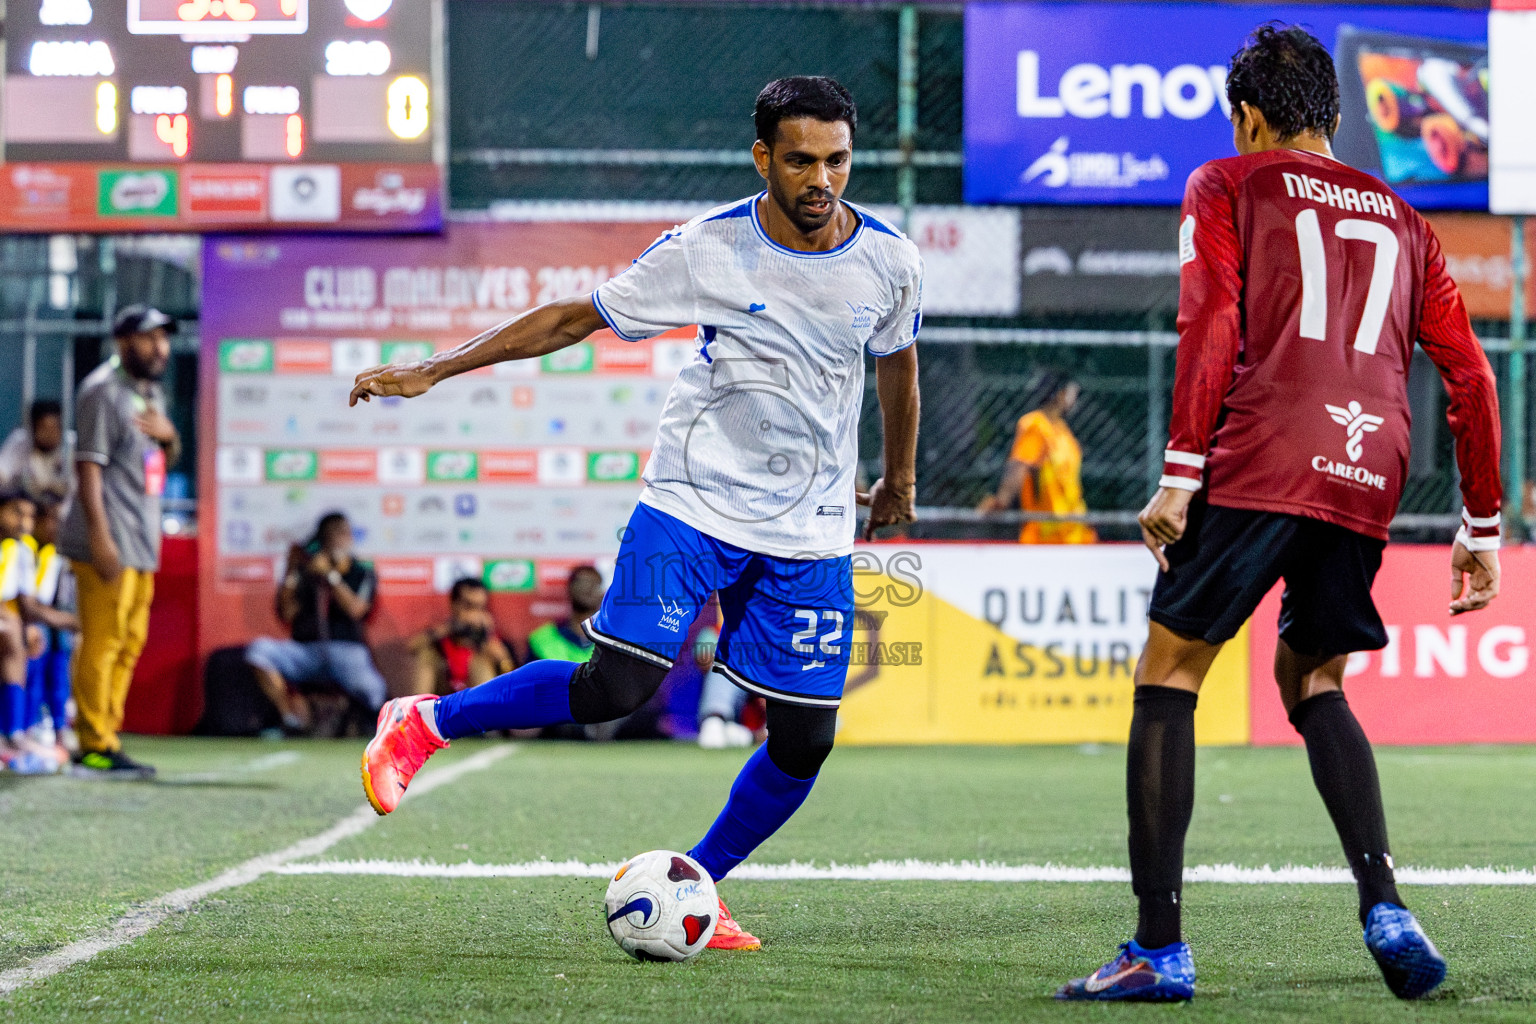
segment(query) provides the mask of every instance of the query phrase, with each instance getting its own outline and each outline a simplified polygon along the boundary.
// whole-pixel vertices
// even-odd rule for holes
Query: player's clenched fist
[[[915,484],[889,484],[882,478],[876,481],[868,493],[858,492],[855,496],[857,505],[870,508],[870,514],[863,532],[863,540],[874,540],[875,531],[884,527],[916,521],[915,502]]]
[[[1163,550],[1164,546],[1178,541],[1186,529],[1188,508],[1194,492],[1162,486],[1154,495],[1138,516],[1144,542],[1154,555],[1163,571],[1168,571],[1169,564]]]
[[[434,383],[433,377],[423,364],[417,363],[377,366],[358,374],[349,398],[349,407],[354,406],[360,399],[366,403],[373,397],[399,396],[409,398],[425,393]]]

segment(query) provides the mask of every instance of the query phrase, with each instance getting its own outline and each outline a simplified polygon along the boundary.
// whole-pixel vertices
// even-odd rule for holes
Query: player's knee
[[[835,708],[815,708],[769,700],[767,710],[768,739],[767,744],[768,758],[789,777],[803,780],[813,778],[833,749],[835,737],[837,712]]]
[[[592,658],[578,669],[572,678],[569,697],[573,721],[580,724],[591,724],[610,721],[626,716],[645,704],[658,689],[668,669],[632,655],[599,646],[594,649]]]

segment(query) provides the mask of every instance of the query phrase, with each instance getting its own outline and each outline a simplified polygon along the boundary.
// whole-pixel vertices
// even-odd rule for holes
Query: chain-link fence
[[[1095,339],[1093,343],[1073,342],[1071,332],[1017,331],[1021,339],[1066,335],[1049,341],[979,342],[946,340],[972,332],[940,327],[921,347],[922,417],[919,456],[919,501],[926,513],[912,535],[939,538],[978,537],[1001,539],[1016,535],[1021,515],[973,513],[982,498],[996,489],[1008,459],[1018,419],[1041,404],[1064,377],[1081,385],[1081,397],[1066,419],[1083,450],[1082,483],[1090,520],[1106,540],[1135,537],[1134,515],[1156,487],[1166,442],[1176,337],[1162,332],[1077,332]],[[1460,504],[1451,437],[1445,421],[1445,394],[1431,363],[1419,354],[1410,374],[1414,446],[1397,529],[1402,537],[1438,537],[1454,529]],[[861,445],[862,470],[868,478],[880,473],[880,430],[872,373],[866,387]],[[1499,342],[1492,342],[1496,370],[1505,358]]]
[[[449,0],[452,198],[459,215],[541,203],[668,204],[728,201],[761,187],[750,159],[752,101],[763,82],[785,74],[833,74],[852,90],[861,108],[854,172],[847,196],[856,203],[894,205],[910,231],[918,203],[936,211],[940,228],[917,238],[929,263],[929,300],[937,298],[936,267],[946,255],[942,210],[960,208],[964,33],[962,5],[878,3],[550,3]],[[1015,536],[1022,513],[975,514],[976,503],[999,484],[1019,417],[1040,405],[1049,380],[1064,374],[1082,385],[1081,399],[1067,420],[1083,448],[1082,482],[1091,520],[1106,538],[1135,536],[1134,517],[1160,476],[1173,378],[1177,290],[1176,209],[1044,207],[1021,209],[1007,239],[993,233],[948,284],[944,308],[930,300],[921,349],[923,401],[918,480],[926,521],[913,532],[933,537]],[[1414,451],[1397,532],[1420,540],[1449,536],[1459,507],[1452,442],[1444,421],[1444,391],[1422,354],[1410,375]],[[879,474],[879,418],[870,374],[860,443],[865,477]],[[987,252],[1010,263],[1012,299],[995,303],[998,278],[978,271]],[[1490,351],[1502,380],[1506,359],[1496,342]]]

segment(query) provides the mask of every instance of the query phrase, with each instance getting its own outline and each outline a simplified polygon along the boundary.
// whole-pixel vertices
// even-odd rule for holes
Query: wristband
[[[331,569],[327,574],[326,579],[332,586],[336,586],[342,584],[343,578],[340,572],[335,569]]]

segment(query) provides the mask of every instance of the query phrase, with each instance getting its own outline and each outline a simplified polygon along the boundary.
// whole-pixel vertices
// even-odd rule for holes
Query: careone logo
[[[1017,53],[1016,113],[1022,118],[1130,118],[1137,109],[1144,118],[1157,119],[1167,115],[1183,120],[1198,120],[1218,108],[1224,117],[1230,117],[1225,85],[1226,67],[1218,65],[1181,64],[1162,72],[1147,63],[1103,65],[1089,62],[1074,64],[1062,74],[1053,91],[1041,89],[1039,52],[1022,50]]]
[[[1145,181],[1160,181],[1169,178],[1169,164],[1157,153],[1143,159],[1131,152],[1069,152],[1069,137],[1061,136],[1021,174],[1021,180],[1026,183],[1038,180],[1046,188],[1069,186],[1080,188],[1133,188]]]
[[[1362,466],[1354,465],[1363,455],[1363,435],[1377,431],[1384,422],[1383,417],[1365,413],[1359,401],[1350,401],[1346,407],[1324,405],[1330,418],[1345,429],[1347,437],[1345,449],[1351,463],[1335,462],[1322,455],[1315,455],[1310,462],[1315,471],[1380,490],[1386,490],[1385,475],[1374,473]]]
[[[1345,428],[1347,435],[1346,452],[1352,462],[1358,462],[1363,452],[1363,438],[1365,434],[1377,431],[1384,422],[1384,418],[1363,412],[1361,404],[1357,401],[1350,401],[1346,407],[1326,405],[1326,409],[1334,421]]]

